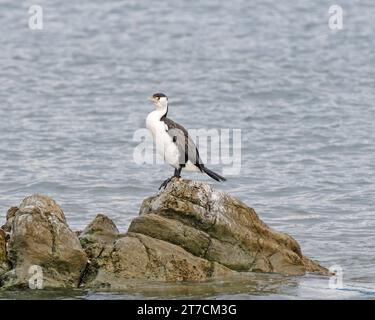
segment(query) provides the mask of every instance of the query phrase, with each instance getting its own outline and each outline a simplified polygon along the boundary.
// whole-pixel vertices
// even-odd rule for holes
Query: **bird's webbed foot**
[[[165,189],[170,181],[175,177],[173,176],[167,179],[160,185],[159,189],[160,191],[163,187]]]
[[[163,182],[159,188],[159,190],[163,188],[165,189],[169,183],[170,182],[175,178],[178,179],[182,178],[181,177],[181,173],[182,167],[181,167],[177,169],[175,169],[174,175],[171,177],[167,179]]]
[[[174,179],[179,179],[182,177],[175,175],[167,179],[163,182],[159,188],[160,191],[163,187],[165,189],[170,182]]]

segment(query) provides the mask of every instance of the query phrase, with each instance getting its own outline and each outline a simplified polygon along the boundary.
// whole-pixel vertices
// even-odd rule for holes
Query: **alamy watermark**
[[[43,30],[43,7],[39,5],[35,4],[29,7],[28,12],[29,15],[28,24],[30,30]],[[328,11],[329,17],[328,21],[328,25],[331,30],[343,30],[343,9],[340,5],[334,4],[329,7]]]
[[[337,5],[333,5],[331,6],[330,6],[328,11],[329,15],[328,25],[331,30],[342,30],[343,28],[343,10],[341,6]]]
[[[189,135],[196,144],[200,154],[197,154],[194,144],[191,144],[185,134],[178,129],[174,129],[174,131],[169,133],[176,145],[180,145],[180,158],[179,164],[185,164],[187,157],[194,162],[200,162],[209,165],[221,165],[223,175],[239,175],[241,170],[242,150],[242,133],[240,129],[193,129],[189,130]],[[168,146],[164,144],[164,139],[158,136],[154,139],[150,132],[145,127],[136,131],[133,136],[133,141],[138,143],[133,152],[133,159],[135,163],[139,165],[148,164],[158,164],[165,163],[166,159],[159,155],[156,150],[161,154],[167,154],[174,150],[167,150]]]
[[[38,5],[34,5],[30,6],[28,11],[29,15],[28,25],[30,30],[43,30],[43,10],[42,6]]]
[[[32,265],[31,267],[30,265],[28,272],[31,276],[29,279],[28,284],[30,289],[43,289],[44,282],[43,277],[43,270],[41,266],[37,265]]]
[[[328,286],[331,289],[342,289],[343,287],[343,270],[341,266],[339,265],[334,265],[330,267],[329,270],[332,275],[331,277],[330,275]]]

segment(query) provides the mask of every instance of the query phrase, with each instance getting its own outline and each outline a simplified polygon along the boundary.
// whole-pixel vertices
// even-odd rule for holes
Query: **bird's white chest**
[[[169,129],[164,122],[159,120],[162,115],[157,111],[152,111],[148,116],[146,120],[146,125],[152,134],[154,138],[155,143],[157,152],[164,158],[167,163],[176,168],[179,168],[179,152],[178,148],[167,131]]]

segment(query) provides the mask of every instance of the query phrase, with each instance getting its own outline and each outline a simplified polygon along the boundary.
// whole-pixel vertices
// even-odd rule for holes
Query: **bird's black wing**
[[[161,120],[166,124],[167,128],[167,133],[171,136],[173,141],[177,146],[179,151],[180,157],[179,161],[180,165],[185,165],[189,159],[193,164],[194,164],[202,171],[203,168],[201,158],[200,160],[199,152],[194,142],[189,135],[186,129],[182,126],[170,119],[166,117],[162,117]]]

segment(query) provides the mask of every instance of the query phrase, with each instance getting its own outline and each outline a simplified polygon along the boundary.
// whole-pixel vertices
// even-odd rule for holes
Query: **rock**
[[[7,259],[6,248],[6,234],[1,228],[0,230],[0,275],[9,270],[9,264]]]
[[[178,281],[204,281],[209,279],[222,278],[235,274],[231,270],[215,262],[211,262],[193,255],[186,251],[182,248],[167,242],[136,233],[128,233],[116,241],[113,246],[107,246],[100,256],[93,261],[93,266],[90,272],[90,277],[85,277],[86,287],[95,288],[101,288],[105,287],[113,289],[122,289],[128,285],[130,280]]]
[[[101,252],[105,246],[113,243],[117,239],[119,232],[116,226],[113,221],[106,216],[102,214],[98,214],[94,220],[79,234],[79,238],[81,243],[87,254],[90,259],[94,258],[100,255]]]
[[[7,211],[6,220],[6,224],[1,227],[5,232],[9,233],[11,229],[12,223],[14,219],[16,212],[20,209],[17,207],[12,207]]]
[[[182,281],[187,280],[193,281],[206,280],[220,276],[231,274],[232,271],[223,266],[208,261],[195,256],[175,245],[137,233],[129,233],[120,235],[116,226],[109,218],[103,215],[98,215],[80,235],[82,245],[91,261],[82,278],[82,282],[85,287],[98,288],[122,289],[132,280]]]
[[[303,255],[300,246],[290,235],[273,230],[261,221],[255,211],[239,200],[225,193],[214,190],[205,183],[175,179],[160,193],[145,200],[140,209],[140,215],[132,221],[127,233],[121,235],[112,220],[100,213],[82,232],[74,232],[68,227],[63,211],[51,198],[41,195],[35,195],[24,199],[19,207],[12,207],[7,214],[7,221],[0,231],[0,287],[7,289],[17,287],[27,287],[31,275],[29,271],[31,266],[42,267],[44,287],[59,288],[107,288],[121,290],[143,281],[203,281],[214,279],[232,278],[252,272],[272,272],[287,275],[301,275],[307,272],[315,272],[328,275],[328,270]]]
[[[190,253],[203,259],[214,262],[236,271],[273,272],[288,275],[301,275],[307,272],[317,272],[325,275],[329,271],[303,255],[297,242],[289,235],[273,230],[261,221],[254,210],[239,200],[227,194],[214,190],[206,184],[199,182],[180,180],[173,180],[164,191],[153,197],[146,199],[143,203],[140,210],[140,216],[133,220],[129,228],[129,232],[141,234],[173,244],[183,248]]]
[[[106,216],[102,214],[98,214],[95,218],[79,235],[80,239],[84,239],[90,242],[111,243],[118,237],[119,231],[113,221]]]
[[[34,195],[24,199],[17,210],[12,210],[8,217],[6,225],[10,230],[10,238],[8,244],[8,249],[7,258],[13,269],[0,277],[4,287],[26,287],[32,274],[31,266],[40,266],[43,273],[43,283],[44,287],[76,287],[79,283],[81,274],[85,267],[87,262],[87,257],[76,235],[68,226],[62,209],[57,205],[55,201],[48,197],[43,195]]]

